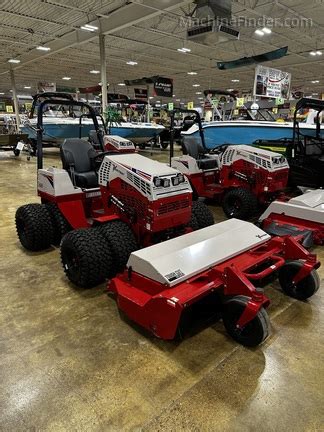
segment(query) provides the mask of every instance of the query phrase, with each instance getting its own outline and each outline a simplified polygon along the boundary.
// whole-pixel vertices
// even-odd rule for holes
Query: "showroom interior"
[[[319,432],[324,430],[324,296],[323,292],[324,228],[324,7],[322,1],[277,0],[2,0],[0,18],[0,254],[1,327],[0,344],[0,431],[138,431]]]

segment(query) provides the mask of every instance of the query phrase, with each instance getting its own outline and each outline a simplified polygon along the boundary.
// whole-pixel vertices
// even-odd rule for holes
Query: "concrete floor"
[[[1,300],[0,325],[0,431],[236,431],[240,432],[263,431],[324,431],[324,289],[320,290],[307,304],[292,300],[281,293],[277,284],[267,288],[266,293],[272,301],[269,311],[272,327],[272,336],[258,349],[247,349],[238,345],[227,336],[220,321],[180,342],[164,342],[146,334],[120,317],[114,300],[107,296],[104,285],[92,290],[78,290],[69,284],[61,268],[58,249],[53,249],[43,253],[28,253],[21,248],[15,233],[14,216],[16,208],[24,203],[37,202],[35,194],[35,160],[28,162],[25,155],[15,159],[10,153],[0,153],[0,284]],[[60,165],[58,157],[52,154],[46,158],[45,165]],[[223,218],[222,212],[215,207],[214,211],[218,221]],[[315,251],[320,254],[324,263],[324,249],[319,248]],[[320,277],[324,277],[324,267],[320,271]]]

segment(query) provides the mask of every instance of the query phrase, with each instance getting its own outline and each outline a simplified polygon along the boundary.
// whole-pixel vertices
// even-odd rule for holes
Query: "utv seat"
[[[71,138],[64,141],[60,148],[62,164],[63,164],[63,169],[67,170],[75,186],[85,189],[95,188],[98,187],[98,179],[97,174],[94,168],[94,159],[97,154],[92,145],[87,141],[76,138]]]
[[[218,163],[217,159],[207,154],[206,155],[206,151],[196,138],[185,138],[182,143],[183,149],[183,153],[188,155],[196,159],[197,163],[199,169],[204,170],[210,170],[218,168]]]

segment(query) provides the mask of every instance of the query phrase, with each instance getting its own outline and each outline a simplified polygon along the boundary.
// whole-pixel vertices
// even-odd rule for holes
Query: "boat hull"
[[[165,128],[161,126],[153,126],[150,124],[135,124],[127,123],[125,127],[123,124],[114,125],[110,127],[110,135],[117,135],[130,140],[136,144],[144,144],[158,136]],[[64,124],[44,122],[43,140],[46,141],[51,142],[58,145],[68,138],[75,138],[79,137],[80,130],[79,123],[66,123]],[[28,138],[33,139],[37,139],[37,134],[35,129],[35,125],[32,123],[21,126],[21,130],[23,133],[28,134]],[[89,135],[89,131],[94,129],[92,122],[82,124],[81,131],[81,137],[86,139]]]
[[[206,147],[209,149],[229,144],[234,145],[242,145],[240,144],[251,145],[259,140],[266,141],[290,141],[293,137],[293,124],[284,123],[284,124],[277,123],[269,124],[259,124],[256,122],[252,124],[248,122],[244,123],[245,122],[236,123],[232,122],[218,122],[216,123],[203,125]],[[195,126],[188,131],[181,134],[185,142],[189,143],[192,141],[200,140],[198,128]],[[316,137],[316,127],[312,125],[306,125],[300,125],[300,132],[312,136]],[[321,129],[321,135],[324,139],[324,129]]]

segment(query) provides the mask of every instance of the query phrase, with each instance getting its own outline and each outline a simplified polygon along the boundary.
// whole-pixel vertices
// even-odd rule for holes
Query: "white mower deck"
[[[319,190],[314,190],[292,199],[287,202],[276,201],[272,202],[270,206],[267,209],[262,215],[260,219],[262,221],[268,218],[272,214],[276,214],[288,216],[292,217],[321,224],[324,224],[324,190],[318,189]]]
[[[248,250],[268,241],[271,237],[255,225],[236,219],[232,219],[185,235],[132,253],[129,259],[127,266],[132,268],[133,271],[159,283],[171,287],[180,283],[214,266],[230,259]]]

